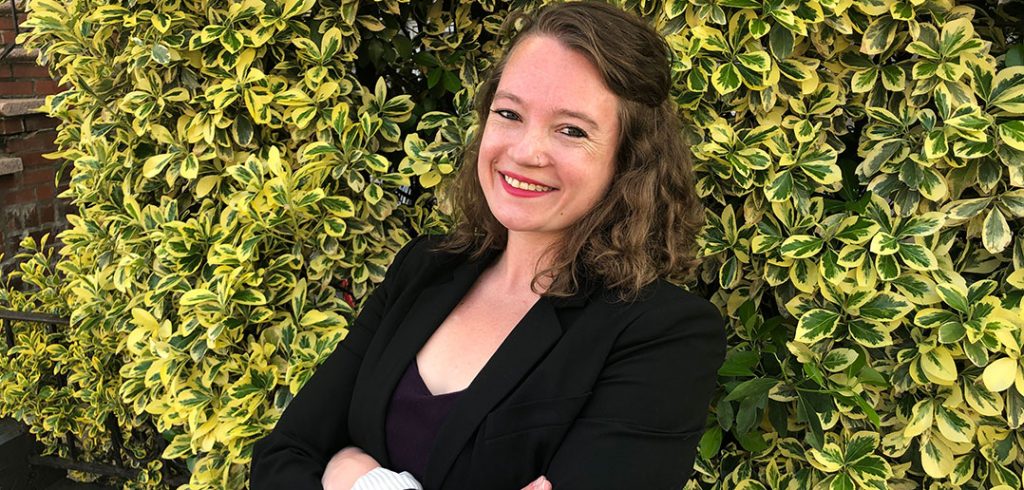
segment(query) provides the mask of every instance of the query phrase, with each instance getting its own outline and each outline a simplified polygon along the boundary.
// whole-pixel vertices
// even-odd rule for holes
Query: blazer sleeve
[[[621,333],[594,387],[590,399],[570,428],[545,474],[556,490],[583,490],[639,488],[657,490],[677,490],[683,487],[692,472],[697,445],[706,424],[709,403],[717,380],[717,371],[725,357],[724,322],[713,304],[694,295],[686,294],[681,300],[678,295],[642,314]]]
[[[416,238],[404,247],[396,256],[383,281],[368,298],[346,336],[287,406],[273,430],[254,445],[250,476],[250,487],[254,490],[277,489],[322,490],[321,479],[327,463],[337,451],[351,443],[347,427],[351,395],[362,358],[391,299],[401,288],[398,272],[406,257],[420,239]]]

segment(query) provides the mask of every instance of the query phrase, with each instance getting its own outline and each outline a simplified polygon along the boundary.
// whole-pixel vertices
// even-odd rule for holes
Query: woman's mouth
[[[525,182],[503,173],[499,172],[505,184],[512,189],[536,193],[546,193],[557,189],[555,188],[534,183]]]

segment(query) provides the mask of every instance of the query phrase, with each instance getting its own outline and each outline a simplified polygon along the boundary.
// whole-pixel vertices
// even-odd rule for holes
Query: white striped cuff
[[[423,490],[421,484],[408,472],[397,473],[386,468],[378,467],[357,479],[351,490]]]

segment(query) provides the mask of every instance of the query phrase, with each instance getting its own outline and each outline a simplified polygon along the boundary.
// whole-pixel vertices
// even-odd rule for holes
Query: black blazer
[[[646,289],[640,300],[630,303],[617,302],[597,287],[564,299],[541,298],[514,329],[459,398],[439,431],[422,484],[426,490],[482,489],[517,490],[542,474],[551,481],[555,490],[638,489],[680,490],[691,473],[697,444],[705,424],[710,399],[725,352],[724,324],[716,308],[709,302],[661,280]],[[290,403],[273,431],[255,445],[250,475],[252,489],[320,489],[322,472],[332,455],[345,446],[356,445],[390,469],[385,439],[385,414],[391,395],[407,365],[498,253],[494,252],[475,262],[461,255],[433,251],[438,237],[417,238],[399,252],[383,283],[371,294],[346,337]]]

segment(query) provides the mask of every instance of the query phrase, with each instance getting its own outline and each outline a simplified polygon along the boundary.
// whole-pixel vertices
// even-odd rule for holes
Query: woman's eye
[[[501,117],[505,119],[512,120],[518,120],[520,119],[518,114],[510,110],[502,109],[492,109],[491,112],[497,114]]]
[[[563,128],[562,133],[568,136],[575,138],[584,138],[588,136],[586,132],[581,129],[577,127],[571,126]]]

